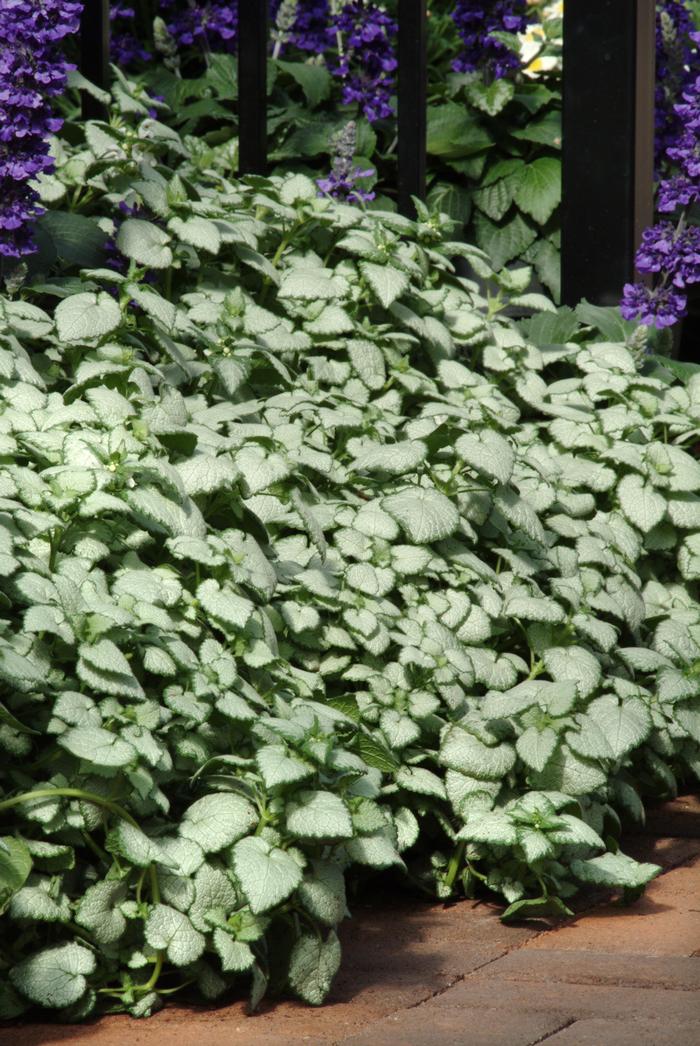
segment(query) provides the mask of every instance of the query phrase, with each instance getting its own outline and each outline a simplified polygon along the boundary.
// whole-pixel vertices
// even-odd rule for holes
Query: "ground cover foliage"
[[[509,919],[560,911],[582,883],[615,886],[632,898],[658,872],[619,851],[620,817],[642,821],[644,796],[673,795],[678,781],[700,776],[700,464],[697,459],[700,378],[682,383],[645,352],[645,332],[607,309],[558,310],[528,289],[529,270],[495,273],[480,250],[450,239],[450,222],[420,207],[417,221],[321,199],[307,176],[235,181],[233,149],[184,138],[149,114],[155,104],[120,76],[110,122],[69,126],[41,192],[52,208],[39,224],[39,252],[9,279],[0,306],[0,534],[2,538],[0,665],[2,979],[0,1013],[13,1018],[38,1005],[69,1021],[109,1008],[146,1016],[182,987],[214,1000],[231,990],[249,990],[254,1006],[266,991],[291,990],[313,1005],[323,1001],[341,959],[336,929],[346,913],[345,876],[390,869],[442,898],[495,890]]]

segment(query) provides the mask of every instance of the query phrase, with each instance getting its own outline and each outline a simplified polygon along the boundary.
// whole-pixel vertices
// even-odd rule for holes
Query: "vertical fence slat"
[[[240,175],[256,173],[264,175],[267,165],[267,60],[268,38],[268,0],[243,0],[239,5],[238,38],[238,103],[239,125],[239,171]]]
[[[89,80],[100,88],[107,89],[109,85],[109,52],[110,36],[109,15],[110,5],[109,0],[85,0],[80,29],[80,71]],[[100,119],[105,117],[106,109],[104,105],[83,90],[82,95],[82,114],[84,119]]]
[[[571,306],[583,298],[600,305],[618,304],[624,283],[634,278],[634,255],[642,230],[653,216],[654,54],[655,0],[566,0],[564,11],[564,85],[562,257],[562,300]]]
[[[415,214],[411,196],[423,198],[425,194],[426,178],[427,74],[427,49],[426,0],[399,0],[398,9],[398,201],[400,212],[411,217]]]

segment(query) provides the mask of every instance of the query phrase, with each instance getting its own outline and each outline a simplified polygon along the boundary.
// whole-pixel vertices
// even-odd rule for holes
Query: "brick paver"
[[[538,983],[547,982],[559,984],[599,985],[682,990],[700,993],[700,960],[696,958],[668,956],[654,957],[636,954],[603,954],[592,951],[559,951],[553,950],[533,952],[530,948],[522,948],[508,954],[482,971],[487,976]]]
[[[613,1021],[596,1019],[577,1021],[545,1041],[548,1046],[699,1046],[698,1022],[681,1022],[665,1018],[659,1019]]]
[[[528,1046],[546,1040],[549,1044],[551,1036],[567,1025],[568,1019],[559,1014],[516,1011],[504,1011],[498,1014],[467,1010],[463,1008],[445,1005],[438,1007],[424,1007],[387,1018],[379,1024],[370,1027],[342,1042],[342,1046]]]

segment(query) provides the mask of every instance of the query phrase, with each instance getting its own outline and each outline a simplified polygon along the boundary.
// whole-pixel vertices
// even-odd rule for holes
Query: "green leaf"
[[[177,315],[177,309],[172,303],[153,290],[131,282],[126,285],[125,289],[131,299],[135,301],[143,309],[146,314],[163,325],[167,331],[171,331],[175,323]]]
[[[537,771],[543,770],[556,749],[558,738],[555,731],[549,728],[540,730],[531,725],[516,739],[516,750],[519,756],[528,766]]]
[[[347,348],[350,361],[354,370],[367,387],[374,390],[381,389],[386,379],[386,374],[384,357],[380,349],[369,341],[349,341]]]
[[[258,914],[267,911],[283,901],[298,887],[302,879],[302,869],[294,857],[280,848],[275,847],[259,836],[251,836],[242,840],[235,845],[232,852],[233,867],[237,878],[247,899],[252,912]]]
[[[313,860],[298,890],[299,899],[307,911],[326,926],[334,926],[341,922],[346,913],[345,881],[342,870],[337,864],[321,860]]]
[[[652,728],[652,721],[650,713],[642,701],[634,698],[619,699],[611,695],[606,695],[595,700],[588,706],[587,713],[600,728],[610,746],[613,756],[618,759],[641,744],[648,736]]]
[[[159,533],[164,533],[170,537],[178,537],[182,536],[201,537],[205,534],[206,528],[201,514],[193,502],[186,500],[179,504],[164,495],[154,487],[144,487],[131,490],[128,503],[134,516],[149,529]]]
[[[346,582],[353,588],[371,596],[382,596],[391,591],[395,581],[395,574],[388,568],[376,567],[368,563],[356,563],[349,566],[346,573]]]
[[[514,195],[517,206],[541,225],[547,222],[561,201],[561,161],[555,157],[541,157],[524,166],[519,176],[517,188]]]
[[[291,472],[290,466],[280,455],[273,453],[267,454],[253,446],[247,446],[236,452],[235,463],[241,473],[246,485],[246,497],[265,490],[274,484],[286,478]]]
[[[561,147],[562,136],[561,121],[561,113],[552,109],[538,120],[528,121],[524,127],[510,132],[518,139],[555,147]]]
[[[403,767],[396,773],[396,782],[399,787],[416,794],[432,796],[442,799],[446,797],[445,788],[443,782],[436,774],[424,767]],[[417,740],[417,734],[411,740]],[[397,748],[404,746],[393,745]]]
[[[496,479],[500,483],[507,484],[510,480],[514,465],[514,454],[511,445],[503,436],[491,429],[486,429],[478,433],[465,434],[458,439],[455,445],[457,455],[479,472]]]
[[[301,86],[307,103],[312,109],[316,107],[329,96],[332,80],[330,73],[325,66],[303,62],[292,62],[277,60],[277,65]],[[286,204],[292,201],[283,200]]]
[[[313,1005],[321,1005],[329,992],[333,980],[340,966],[341,954],[340,943],[335,932],[331,931],[325,941],[314,934],[303,934],[296,942],[292,950],[289,963],[289,985],[296,994],[305,1001]]]
[[[358,452],[352,465],[353,469],[360,471],[382,471],[397,475],[415,470],[420,463],[425,460],[427,453],[427,447],[422,441],[412,440],[405,440],[392,444],[375,444],[365,447]]]
[[[533,787],[540,789],[560,792],[574,796],[585,795],[605,786],[607,775],[596,762],[584,758],[571,751],[566,744],[560,746],[550,759],[542,772],[533,774],[531,781]]]
[[[13,986],[28,999],[44,1007],[62,1009],[77,1002],[84,994],[87,988],[86,976],[94,972],[96,964],[93,954],[87,947],[74,943],[44,949],[18,965],[11,968],[9,974]]]
[[[359,269],[369,284],[380,303],[387,308],[407,290],[409,285],[409,279],[406,273],[388,264],[383,265],[362,261],[359,264]]]
[[[87,292],[71,295],[59,303],[55,312],[55,319],[57,331],[61,340],[67,343],[78,343],[97,339],[113,331],[120,326],[122,317],[119,305],[110,295],[104,292],[95,293]]]
[[[582,845],[605,849],[605,844],[598,834],[585,822],[579,818],[568,814],[557,814],[557,828],[548,831],[548,837],[553,842],[559,845]]]
[[[198,844],[205,853],[216,852],[223,849],[240,839],[255,827],[258,820],[258,816],[252,804],[240,796],[228,793],[206,795],[187,808],[183,815],[179,830],[182,837]]]
[[[196,961],[203,953],[206,941],[205,936],[194,928],[187,915],[167,905],[156,904],[149,914],[144,927],[144,934],[147,942],[154,948],[165,951],[169,960],[176,966],[184,966]]]
[[[645,456],[652,481],[659,486],[666,487],[675,492],[700,492],[700,463],[690,454],[681,448],[672,444],[650,443],[646,449]]]
[[[622,887],[632,889],[642,887],[662,872],[662,868],[653,864],[639,862],[621,853],[606,853],[601,856],[585,860],[574,860],[571,865],[574,875],[583,882],[606,887]]]
[[[577,717],[578,729],[567,731],[565,735],[567,743],[573,751],[587,758],[596,759],[613,759],[613,751],[603,730],[596,720],[587,714]]]
[[[349,291],[349,286],[345,278],[332,275],[332,270],[295,267],[285,271],[282,276],[277,298],[282,299],[315,301],[320,300],[331,300],[346,297]]]
[[[184,220],[174,216],[168,223],[168,228],[181,241],[197,248],[205,250],[211,254],[217,254],[221,245],[221,236],[215,222],[201,217],[191,217]]]
[[[527,253],[527,258],[534,263],[536,272],[540,280],[550,292],[555,302],[559,302],[560,298],[561,276],[561,257],[558,248],[548,240],[543,240],[533,245],[532,251]]]
[[[249,621],[254,609],[253,604],[248,600],[237,595],[229,589],[221,589],[218,582],[213,579],[208,579],[201,583],[197,590],[197,597],[203,608],[208,614],[233,627],[242,630]]]
[[[239,897],[229,875],[220,868],[204,863],[197,871],[194,882],[194,900],[189,903],[189,918],[195,928],[203,932],[208,931],[213,924],[212,919],[219,924],[239,905]],[[187,884],[192,880],[185,880]]]
[[[640,475],[632,473],[623,477],[618,484],[617,491],[621,509],[628,520],[639,528],[643,533],[647,533],[662,520],[666,512],[667,503],[665,498],[658,493],[650,484],[644,482]]]
[[[480,741],[477,737],[458,726],[454,725],[447,728],[443,737],[440,749],[440,761],[442,765],[470,776],[486,780],[496,780],[502,778],[512,769],[516,759],[515,749],[509,744],[503,743],[490,746]]]
[[[506,812],[493,811],[473,815],[458,834],[459,838],[464,840],[502,846],[514,846],[518,840],[516,827]]]
[[[474,193],[474,202],[478,208],[492,220],[498,222],[505,216],[513,201],[513,194],[516,182],[513,176],[501,179],[483,187]]]
[[[221,960],[221,966],[224,971],[245,972],[253,966],[255,959],[253,951],[246,942],[235,940],[222,929],[216,928],[213,934],[213,941],[214,947]]]
[[[138,867],[145,868],[156,861],[168,867],[174,867],[175,863],[161,848],[157,841],[151,838],[140,828],[125,821],[121,821],[108,835],[107,844],[107,849],[111,852],[124,857],[132,864]]]
[[[104,638],[93,644],[81,644],[79,650],[80,656],[96,670],[114,674],[132,675],[132,671],[128,659],[111,640]]]
[[[417,544],[427,544],[448,537],[459,526],[459,515],[453,503],[443,494],[434,489],[415,486],[405,488],[401,491],[382,499],[382,508],[399,523],[409,539]]]
[[[9,915],[11,919],[41,922],[67,923],[70,918],[70,902],[64,893],[54,893],[53,897],[48,891],[46,882],[42,881],[36,885],[25,886],[14,894],[9,904]]]
[[[476,122],[463,105],[452,102],[440,105],[432,105],[428,107],[427,138],[427,151],[429,155],[460,158],[472,155],[491,145],[492,141],[491,136]]]
[[[596,657],[584,648],[577,646],[569,647],[552,647],[544,652],[543,659],[548,672],[555,681],[571,681],[576,684],[580,697],[585,698],[591,695],[597,687],[602,675],[602,671],[600,663]]]
[[[575,913],[566,906],[560,898],[552,896],[529,899],[522,899],[511,903],[501,916],[502,922],[508,922],[533,918],[540,918],[549,916],[572,917]]]
[[[78,758],[96,765],[113,768],[126,766],[137,760],[137,754],[133,746],[105,728],[85,726],[87,727],[75,727],[68,730],[57,739],[61,746]]]
[[[22,840],[9,836],[2,836],[0,840],[0,915],[5,911],[12,897],[25,883],[32,869],[32,858],[26,845]]]
[[[397,850],[401,853],[415,844],[418,839],[420,831],[420,827],[417,819],[411,810],[406,807],[402,807],[395,811],[393,818],[397,836]]]
[[[307,333],[315,335],[337,335],[351,332],[355,329],[353,321],[345,309],[338,305],[331,304],[324,307],[315,319],[305,324],[305,329]]]
[[[391,773],[397,770],[399,764],[391,751],[377,739],[368,734],[361,734],[356,741],[357,751],[368,766],[380,770],[386,773]]]
[[[126,885],[119,881],[100,881],[86,890],[77,907],[75,919],[78,924],[85,927],[99,944],[111,944],[120,939],[126,928],[127,921],[119,907],[126,898],[127,892]]]
[[[465,85],[465,92],[471,104],[485,112],[490,116],[497,116],[513,98],[515,93],[515,86],[511,81],[504,79],[495,79],[488,85],[479,77],[475,77]]]
[[[36,237],[42,261],[46,266],[45,271],[60,261],[72,266],[91,267],[104,263],[105,251],[108,235],[100,227],[95,219],[80,214],[51,209],[41,216],[36,223]]]
[[[288,754],[284,744],[269,744],[260,748],[256,754],[256,762],[264,781],[266,788],[271,789],[281,785],[285,785],[298,782],[312,775],[314,771],[312,766],[295,756]]]
[[[146,268],[165,269],[169,267],[173,260],[173,255],[169,246],[170,238],[167,233],[152,223],[141,219],[129,218],[123,222],[117,235],[116,245],[124,255]]]
[[[474,226],[478,246],[488,254],[495,270],[500,270],[509,262],[523,255],[527,248],[537,239],[537,232],[517,212],[511,219],[500,225],[493,222],[483,214],[476,212],[474,218]]]
[[[298,793],[288,808],[286,820],[288,831],[297,838],[335,840],[351,838],[353,834],[352,824],[348,810],[341,798],[328,791],[319,790]]]
[[[379,501],[373,501],[365,504],[356,515],[354,521],[354,527],[360,533],[373,538],[380,538],[391,541],[398,536],[399,530],[395,520],[386,512],[382,508]]]
[[[352,861],[378,869],[384,869],[394,866],[404,867],[404,863],[396,849],[393,833],[387,830],[368,835],[361,836],[351,840],[345,844],[345,850]]]
[[[432,557],[430,551],[421,546],[403,545],[393,545],[391,552],[391,567],[397,573],[402,575],[421,574],[428,566]]]

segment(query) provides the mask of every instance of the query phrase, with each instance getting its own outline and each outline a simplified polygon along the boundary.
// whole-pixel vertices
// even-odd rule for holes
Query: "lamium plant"
[[[442,898],[478,894],[502,898],[505,920],[566,912],[569,897],[589,883],[635,897],[660,869],[631,859],[620,848],[620,821],[642,822],[645,796],[673,795],[679,782],[700,777],[700,466],[696,457],[700,378],[681,384],[647,350],[645,330],[602,308],[559,309],[530,288],[531,269],[495,270],[481,250],[452,238],[453,222],[417,201],[417,221],[328,198],[306,174],[236,180],[234,147],[177,134],[162,105],[118,72],[107,120],[78,124],[53,149],[56,169],[39,184],[48,211],[36,228],[38,249],[0,298],[0,747],[1,1015],[12,1019],[40,1006],[62,1021],[118,1010],[145,1017],[180,991],[215,999],[246,989],[255,1007],[265,992],[291,991],[313,1005],[323,1002],[341,959],[337,928],[347,913],[346,878],[387,871]],[[471,275],[457,276],[453,259],[462,258]]]

